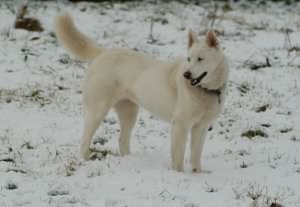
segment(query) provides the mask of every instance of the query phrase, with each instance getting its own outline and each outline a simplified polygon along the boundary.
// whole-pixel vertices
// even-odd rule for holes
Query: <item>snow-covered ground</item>
[[[13,24],[18,1],[1,1],[0,6],[0,207],[24,206],[29,207],[56,206],[61,207],[78,206],[133,207],[190,207],[245,206],[260,207],[273,206],[300,207],[300,95],[300,5],[240,3],[230,7],[219,5],[213,25],[218,32],[221,43],[230,61],[231,72],[227,99],[224,111],[209,133],[205,147],[202,162],[205,169],[213,172],[209,174],[193,174],[186,159],[186,168],[184,173],[179,173],[170,169],[169,125],[159,120],[142,109],[133,135],[131,144],[132,154],[125,157],[118,156],[118,146],[119,126],[114,112],[110,113],[94,138],[92,148],[102,152],[103,156],[93,161],[83,161],[79,159],[79,146],[82,129],[81,85],[86,65],[69,56],[63,48],[59,46],[53,34],[53,19],[60,9],[66,9],[71,13],[80,29],[105,47],[129,47],[162,59],[169,59],[185,55],[187,29],[191,28],[202,36],[212,22],[214,7],[209,4],[199,5],[174,3],[151,3],[103,4],[81,3],[76,4],[49,2],[42,3],[29,1],[29,16],[38,17],[45,29],[43,33],[37,33],[14,29]]]

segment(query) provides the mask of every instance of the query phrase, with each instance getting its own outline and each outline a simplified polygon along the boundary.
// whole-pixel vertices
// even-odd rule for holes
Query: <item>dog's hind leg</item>
[[[90,149],[89,151],[91,141],[94,134],[97,129],[107,113],[109,112],[110,106],[107,102],[102,102],[98,104],[92,104],[88,107],[84,107],[86,108],[85,117],[84,131],[83,132],[82,140],[80,152],[82,158],[83,158],[88,161],[90,154]]]
[[[202,122],[197,124],[192,128],[191,135],[191,158],[190,156],[192,168],[193,172],[200,172],[202,171],[201,166],[201,156],[206,136],[209,126]]]
[[[120,137],[119,140],[119,145],[120,153],[122,156],[126,155],[130,153],[130,139],[132,128],[134,127],[136,120],[138,112],[138,106],[134,103],[128,100],[122,100],[115,105],[115,109],[118,115],[120,123],[121,131]]]

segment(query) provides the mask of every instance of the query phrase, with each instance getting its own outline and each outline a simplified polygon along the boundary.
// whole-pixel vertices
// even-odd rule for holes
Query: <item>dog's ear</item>
[[[193,44],[197,41],[197,35],[190,29],[188,32],[188,49],[190,49]]]
[[[219,46],[219,42],[216,36],[216,35],[213,30],[211,30],[207,32],[206,39],[207,45],[210,47],[218,48]]]

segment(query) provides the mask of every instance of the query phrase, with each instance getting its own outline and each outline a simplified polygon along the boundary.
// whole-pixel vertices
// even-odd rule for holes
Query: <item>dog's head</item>
[[[218,39],[213,31],[208,31],[205,38],[199,40],[194,32],[189,31],[188,36],[188,55],[185,70],[183,74],[184,78],[190,80],[191,85],[194,86],[200,85],[204,86],[208,86],[212,84],[211,81],[215,79],[223,71],[219,71],[218,65],[224,60],[224,55],[220,47]]]

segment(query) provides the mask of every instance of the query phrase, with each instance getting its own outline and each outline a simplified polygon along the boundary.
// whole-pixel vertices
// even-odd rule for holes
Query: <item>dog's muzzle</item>
[[[183,76],[187,79],[189,80],[189,78],[190,80],[192,75],[191,72],[187,71],[185,72],[184,72]]]
[[[194,86],[200,83],[203,78],[207,75],[207,72],[202,73],[199,77],[198,77],[194,79],[191,79],[191,85]]]

